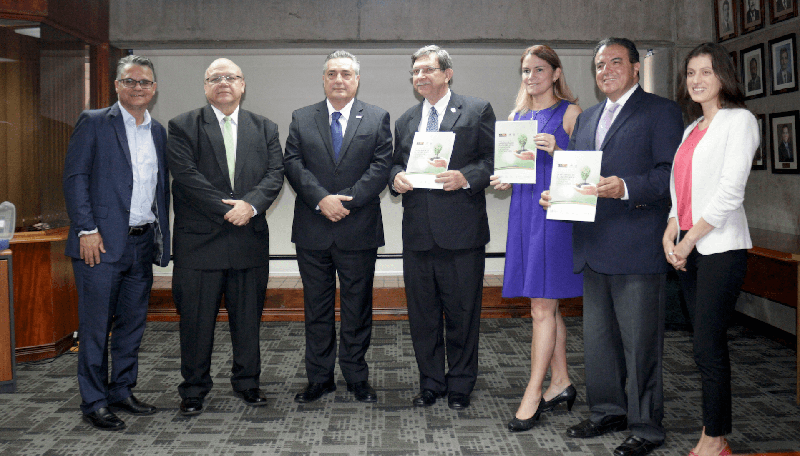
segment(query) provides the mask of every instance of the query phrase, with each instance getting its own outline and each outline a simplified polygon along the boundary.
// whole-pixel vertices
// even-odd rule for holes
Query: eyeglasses
[[[119,79],[117,80],[123,87],[131,89],[135,88],[137,84],[143,89],[147,90],[153,87],[154,81],[147,80],[145,79],[141,80],[137,80],[130,78],[123,79]]]
[[[239,80],[243,80],[243,76],[233,75],[221,75],[223,76],[210,77],[205,79],[205,82],[212,85],[220,84],[224,81],[230,84],[232,84]]]
[[[441,68],[423,67],[425,68],[415,68],[408,72],[413,76],[417,76],[421,74],[420,73],[427,75],[433,74],[436,70],[438,70],[445,71]]]

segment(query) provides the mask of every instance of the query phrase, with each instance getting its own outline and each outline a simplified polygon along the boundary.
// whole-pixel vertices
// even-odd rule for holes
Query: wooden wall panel
[[[38,45],[35,39],[17,34],[7,29],[0,29],[0,39],[3,57],[14,61],[0,63],[0,92],[2,96],[0,103],[0,165],[0,201],[9,200],[15,204],[17,211],[17,227],[38,222],[40,215],[38,163],[34,158],[38,149],[39,133],[39,74]]]

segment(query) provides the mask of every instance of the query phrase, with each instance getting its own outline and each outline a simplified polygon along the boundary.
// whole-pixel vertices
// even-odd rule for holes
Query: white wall
[[[285,146],[292,110],[323,100],[322,67],[325,56],[334,49],[283,49],[248,50],[137,50],[133,52],[152,58],[156,69],[158,91],[151,109],[152,116],[164,125],[174,116],[205,104],[202,79],[205,69],[217,57],[228,57],[242,68],[246,81],[246,87],[243,108],[268,117],[279,125],[281,143]],[[498,119],[504,120],[508,115],[519,86],[519,69],[521,48],[493,48],[453,47],[448,49],[454,59],[454,76],[452,88],[454,92],[486,99],[492,104]],[[411,66],[410,56],[417,48],[347,48],[361,61],[361,82],[357,98],[386,109],[394,122],[403,112],[417,103],[408,72]],[[558,50],[570,85],[583,108],[598,103],[592,69],[590,48]],[[270,254],[294,255],[295,251],[290,239],[295,194],[287,183],[267,215],[270,228]],[[507,215],[510,193],[491,190],[487,192],[487,209],[490,221],[491,239],[486,252],[505,252]],[[397,254],[402,253],[401,225],[402,209],[399,198],[393,198],[386,189],[381,196],[386,242],[378,253]],[[296,261],[276,260],[270,264],[271,275],[288,275],[297,273]],[[378,260],[377,274],[402,274],[402,264],[400,260]],[[501,274],[503,269],[503,259],[488,259],[487,274]]]

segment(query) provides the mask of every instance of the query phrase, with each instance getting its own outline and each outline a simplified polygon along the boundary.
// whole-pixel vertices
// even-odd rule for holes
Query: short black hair
[[[603,46],[618,45],[627,49],[630,63],[634,64],[639,62],[639,53],[634,43],[630,40],[626,38],[609,37],[600,41],[594,49],[593,60]]]
[[[127,66],[132,65],[138,65],[147,67],[152,71],[154,80],[155,80],[155,72],[153,63],[150,59],[142,56],[132,54],[121,58],[118,62],[116,72],[116,79],[120,79],[123,72]]]

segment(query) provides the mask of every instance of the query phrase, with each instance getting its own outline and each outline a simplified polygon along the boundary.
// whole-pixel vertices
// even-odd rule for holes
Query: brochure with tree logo
[[[550,190],[551,200],[551,205],[547,212],[547,219],[558,220],[593,222],[595,218],[597,199],[597,185],[600,179],[600,172],[602,156],[602,151],[560,151],[554,152]]]
[[[455,138],[455,132],[416,132],[412,143],[405,176],[415,188],[443,189],[443,183],[435,183],[437,174],[447,171],[449,165]]]
[[[497,121],[495,129],[495,149],[494,174],[500,177],[501,183],[536,183],[536,158],[537,150],[533,138],[537,134],[538,122],[532,119],[531,121]]]

